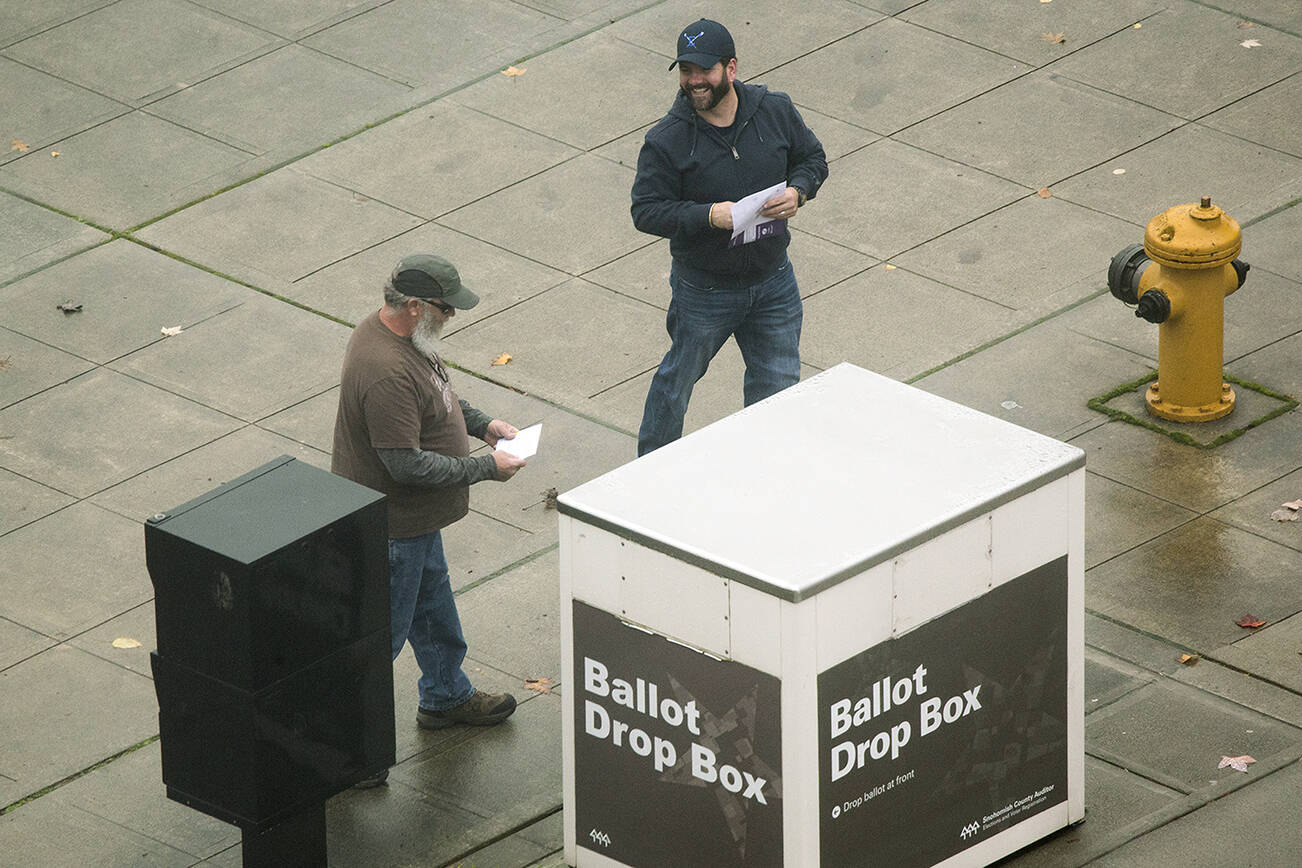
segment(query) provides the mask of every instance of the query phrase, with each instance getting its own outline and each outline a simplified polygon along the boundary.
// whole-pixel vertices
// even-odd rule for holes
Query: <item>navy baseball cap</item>
[[[680,34],[677,40],[677,56],[674,62],[670,64],[670,69],[682,62],[689,62],[707,69],[712,67],[724,58],[730,58],[736,56],[734,42],[728,30],[720,23],[707,19],[700,19],[687,26]]]

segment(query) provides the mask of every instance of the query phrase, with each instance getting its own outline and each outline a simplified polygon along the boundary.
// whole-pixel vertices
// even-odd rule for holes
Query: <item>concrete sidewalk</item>
[[[240,865],[239,830],[166,800],[160,778],[157,708],[147,655],[154,646],[152,586],[144,564],[141,522],[283,453],[328,468],[339,363],[351,326],[379,305],[379,282],[402,254],[427,249],[447,255],[485,298],[444,335],[457,388],[471,403],[519,425],[546,422],[547,447],[511,483],[475,486],[471,514],[446,535],[477,684],[527,700],[506,726],[425,733],[415,728],[414,661],[405,653],[395,669],[399,761],[386,787],[340,794],[327,807],[334,866],[560,866],[560,712],[556,516],[545,500],[632,459],[643,397],[666,344],[668,243],[636,232],[627,211],[640,137],[666,110],[678,81],[667,69],[677,28],[703,12],[684,0],[53,0],[0,7],[0,866]],[[1248,282],[1226,302],[1226,373],[1286,396],[1302,393],[1302,6],[1291,0],[808,0],[720,0],[705,10],[735,34],[742,77],[789,93],[828,150],[831,178],[793,225],[792,256],[806,302],[802,352],[809,375],[846,360],[1076,445],[1087,453],[1086,822],[1008,860],[1019,865],[1295,866],[1302,854],[1302,523],[1271,520],[1281,503],[1302,498],[1302,411],[1290,410],[1211,450],[1089,410],[1087,402],[1156,369],[1157,328],[1137,319],[1105,291],[1107,261],[1164,209],[1208,195],[1243,225]],[[696,429],[741,408],[741,356],[730,343],[697,389],[687,423]],[[1244,385],[1229,432],[1270,411],[1275,400]],[[1217,763],[1240,754],[1256,758],[1245,774]],[[547,695],[523,687],[537,677],[558,685]],[[1249,612],[1267,623],[1254,631],[1234,623]]]

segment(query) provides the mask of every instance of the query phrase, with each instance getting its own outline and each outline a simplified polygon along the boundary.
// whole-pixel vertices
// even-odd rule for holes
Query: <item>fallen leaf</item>
[[[1066,39],[1063,33],[1043,33],[1042,38],[1046,41],[1053,44],[1060,44],[1065,43]]]
[[[120,637],[113,640],[112,645],[113,647],[121,649],[131,649],[141,647],[141,643],[135,639],[127,637]]]
[[[1288,509],[1293,510],[1297,510],[1302,509],[1302,500],[1296,500],[1283,503],[1282,506]]]
[[[884,266],[884,270],[894,270],[898,267],[897,266],[890,264],[885,264]]]
[[[1200,658],[1200,655],[1196,654],[1183,653],[1176,659],[1181,663],[1188,666],[1191,666],[1197,663]]]
[[[1043,187],[1037,190],[1037,195],[1041,198],[1047,199],[1052,197],[1052,194],[1049,188]]]
[[[1262,43],[1255,39],[1249,39],[1239,43],[1241,47],[1252,49],[1250,48],[1261,47]]]
[[[0,371],[8,369],[10,367],[11,361],[12,356],[7,356],[0,359]]]
[[[1256,25],[1253,23],[1255,22],[1244,20],[1237,22],[1237,29],[1248,29]]]
[[[522,75],[526,72],[526,69],[520,68],[513,66],[509,66],[504,70],[502,70],[502,74],[509,77],[516,77]]]
[[[175,336],[180,334],[184,331],[183,327],[162,327],[160,330],[161,334],[165,337]]]
[[[512,361],[512,356],[507,353],[503,353],[498,357],[492,361],[491,366],[498,366],[505,365]]]
[[[1273,511],[1270,517],[1277,522],[1298,521],[1298,512],[1293,509],[1281,508]]]
[[[1117,175],[1122,175],[1126,173],[1126,170],[1123,168],[1119,168],[1113,170],[1112,174]]]
[[[1230,767],[1240,771],[1246,773],[1248,764],[1254,763],[1257,761],[1249,755],[1234,757],[1222,756],[1218,769]]]
[[[60,156],[60,152],[56,151],[51,151],[51,157],[52,157],[56,158]]]
[[[557,502],[558,494],[557,489],[553,487],[542,492],[543,496],[544,510],[557,509]]]
[[[83,304],[71,301],[65,301],[56,305],[57,309],[58,309],[66,314],[81,312],[83,308]]]
[[[1246,628],[1255,629],[1266,625],[1266,622],[1250,614],[1246,614],[1235,621],[1236,625]]]
[[[25,143],[15,138],[12,142],[11,151],[18,151],[22,153],[25,153],[29,151],[29,146]]]
[[[547,678],[540,678],[536,679],[525,679],[524,685],[527,689],[532,690],[541,694],[551,694],[551,688],[552,682]]]
[[[1143,23],[1137,23],[1133,25],[1133,29],[1141,29],[1143,25],[1141,24]]]

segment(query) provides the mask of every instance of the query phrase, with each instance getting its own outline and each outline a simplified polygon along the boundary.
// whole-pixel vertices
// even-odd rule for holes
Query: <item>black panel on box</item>
[[[284,455],[192,501],[150,519],[145,526],[147,566],[154,585],[158,654],[166,660],[241,688],[255,690],[275,682],[346,645],[388,627],[388,577],[387,526],[384,495]]]
[[[393,680],[388,628],[357,641],[276,683],[256,691],[243,690],[174,663],[156,653],[150,656],[159,703],[163,779],[170,798],[248,830],[265,828],[311,804],[318,803],[394,763]]]

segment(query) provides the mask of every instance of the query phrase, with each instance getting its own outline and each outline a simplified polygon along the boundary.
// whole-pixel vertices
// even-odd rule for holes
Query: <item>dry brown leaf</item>
[[[1283,503],[1282,506],[1288,509],[1293,510],[1297,510],[1302,509],[1302,500],[1296,500]]]
[[[1197,654],[1181,653],[1177,659],[1181,663],[1188,666],[1191,666],[1197,663],[1201,656]]]
[[[1246,614],[1234,622],[1238,625],[1245,628],[1254,629],[1265,626],[1267,622],[1256,617],[1250,614]]]
[[[1245,20],[1241,20],[1236,25],[1238,29],[1247,29],[1251,28],[1255,26],[1254,22]]]
[[[128,637],[118,637],[111,643],[113,647],[121,649],[132,649],[141,647],[141,643],[136,639]]]
[[[512,356],[507,353],[503,353],[493,361],[490,365],[495,366],[505,365],[512,361]]]
[[[516,77],[522,75],[526,72],[526,69],[510,66],[501,72],[502,74],[509,77]]]
[[[1297,521],[1299,517],[1299,513],[1293,509],[1285,508],[1273,510],[1270,517],[1275,521],[1282,522]]]
[[[10,367],[11,363],[12,356],[7,356],[0,359],[0,371],[6,370]]]
[[[528,689],[543,694],[551,695],[551,690],[552,682],[547,678],[539,678],[537,679],[525,679],[524,686]]]
[[[1063,33],[1043,33],[1042,38],[1046,41],[1053,44],[1061,44],[1067,42]]]
[[[29,151],[29,146],[25,143],[15,138],[12,142],[11,151],[18,151],[22,153],[25,153]]]
[[[1052,197],[1052,194],[1049,188],[1043,187],[1037,190],[1037,195],[1041,198],[1047,199]]]

